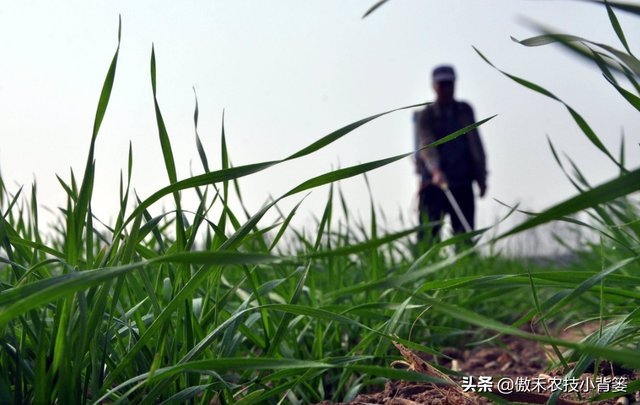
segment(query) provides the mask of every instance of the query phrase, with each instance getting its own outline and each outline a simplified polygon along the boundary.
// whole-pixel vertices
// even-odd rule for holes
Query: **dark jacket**
[[[479,133],[476,128],[461,136],[466,137],[467,145],[471,162],[470,168],[471,180],[474,180],[482,187],[486,186],[486,180],[487,174],[485,153]],[[423,147],[438,140],[438,136],[436,128],[441,115],[441,106],[437,103],[429,105],[423,110],[419,114],[416,121],[417,128],[418,146]],[[475,121],[473,110],[470,105],[464,102],[454,101],[454,114],[457,119],[460,129],[473,124]],[[446,156],[439,156],[440,146],[420,150],[420,159],[427,168],[440,167],[441,159],[446,159]],[[431,176],[429,170],[425,170],[423,176],[423,183],[429,183]]]

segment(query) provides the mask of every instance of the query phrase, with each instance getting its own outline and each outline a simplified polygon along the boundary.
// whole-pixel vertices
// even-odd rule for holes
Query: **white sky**
[[[159,102],[172,143],[179,179],[203,172],[194,142],[192,86],[198,91],[200,110],[199,132],[214,170],[220,167],[220,134],[223,108],[230,157],[234,166],[282,158],[340,127],[376,113],[433,99],[430,72],[436,64],[453,63],[458,73],[456,96],[473,104],[478,120],[498,113],[498,117],[481,127],[490,171],[488,196],[479,203],[476,225],[487,226],[506,210],[492,199],[538,211],[575,194],[553,159],[545,138],[548,134],[558,150],[568,154],[595,185],[616,176],[616,167],[585,138],[561,104],[517,85],[484,62],[471,47],[476,45],[497,67],[546,87],[582,114],[612,153],[618,154],[622,129],[626,134],[628,168],[638,167],[639,116],[602,77],[598,70],[556,46],[526,48],[509,40],[511,36],[521,39],[536,35],[525,19],[621,48],[603,7],[583,2],[560,1],[392,0],[363,21],[361,17],[375,0],[257,1],[156,2],[3,2],[0,13],[0,169],[10,192],[37,179],[40,207],[64,206],[65,195],[54,174],[68,181],[70,166],[79,178],[84,169],[98,97],[116,45],[119,13],[123,22],[121,51],[111,101],[97,142],[94,214],[111,223],[117,214],[120,169],[126,170],[129,141],[134,151],[133,185],[142,199],[169,183],[163,161],[154,117],[149,68],[152,42],[156,51]],[[412,111],[406,110],[375,120],[317,154],[241,180],[243,197],[253,213],[272,195],[277,197],[308,178],[332,170],[413,150]],[[414,198],[418,183],[409,159],[369,174],[375,204],[384,211],[389,228],[400,229],[399,215],[415,223]],[[341,183],[351,210],[368,222],[369,200],[362,176]],[[316,189],[303,204],[297,217],[300,224],[322,214],[328,188]],[[636,17],[617,12],[633,51],[640,33]],[[286,200],[280,207],[287,213],[302,196]],[[156,215],[164,208],[158,204],[152,211]]]

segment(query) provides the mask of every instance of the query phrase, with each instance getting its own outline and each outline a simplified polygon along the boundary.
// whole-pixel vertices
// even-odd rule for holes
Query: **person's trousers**
[[[450,216],[451,221],[454,234],[464,233],[465,229],[461,221],[443,190],[434,185],[428,185],[420,191],[419,201],[420,215],[419,219],[421,225],[430,222],[443,220],[446,213]],[[450,187],[449,189],[459,206],[465,218],[472,229],[474,229],[475,211],[475,205],[472,184],[456,187]],[[430,240],[434,241],[442,225],[437,225],[425,230],[421,230],[418,234],[418,241],[422,241],[426,234],[431,236]]]

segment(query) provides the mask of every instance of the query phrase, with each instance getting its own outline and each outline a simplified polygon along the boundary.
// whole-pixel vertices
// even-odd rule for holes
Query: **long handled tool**
[[[466,232],[468,233],[472,231],[472,229],[464,215],[459,205],[455,199],[453,195],[449,189],[447,183],[443,183],[441,188],[446,196],[463,226]]]

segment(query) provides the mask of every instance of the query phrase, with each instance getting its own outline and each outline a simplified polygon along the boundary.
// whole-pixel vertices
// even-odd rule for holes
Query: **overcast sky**
[[[179,179],[204,172],[195,147],[193,117],[195,87],[200,105],[199,132],[213,169],[220,167],[220,137],[223,109],[229,153],[234,166],[282,158],[342,126],[382,111],[433,100],[430,74],[433,67],[444,62],[455,65],[458,75],[456,97],[471,103],[478,119],[499,115],[480,129],[487,153],[490,176],[488,195],[479,203],[477,226],[491,225],[505,210],[494,199],[539,211],[576,193],[556,164],[546,141],[547,136],[580,167],[594,185],[616,176],[616,167],[583,136],[565,108],[559,103],[519,86],[484,62],[473,49],[474,45],[499,68],[542,85],[580,112],[610,150],[617,155],[623,130],[626,136],[628,168],[638,167],[639,114],[604,80],[598,70],[555,45],[529,49],[511,41],[537,35],[531,21],[621,48],[603,6],[571,1],[392,0],[364,20],[362,16],[375,0],[208,1],[179,3],[165,1],[80,3],[62,2],[5,2],[0,5],[0,171],[11,193],[37,180],[40,208],[63,206],[66,197],[55,176],[69,180],[71,167],[79,178],[84,169],[99,94],[117,43],[118,14],[122,16],[122,40],[113,95],[97,141],[94,213],[107,222],[113,222],[117,213],[120,170],[126,170],[129,141],[134,149],[133,185],[142,199],[168,183],[156,128],[149,72],[151,48],[155,44],[159,103],[172,141]],[[240,183],[249,210],[254,213],[271,196],[279,196],[308,178],[336,169],[413,150],[412,110],[403,110],[373,121],[317,154],[244,179]],[[418,181],[409,158],[368,175],[374,199],[391,229],[416,222],[415,197]],[[340,183],[352,213],[368,221],[369,199],[363,177]],[[329,189],[315,189],[299,209],[298,224],[308,222],[312,215],[320,217]],[[640,33],[637,17],[617,12],[633,51]],[[302,196],[283,201],[281,209],[287,213]],[[159,214],[164,208],[158,204],[151,212]],[[171,209],[171,201],[165,201],[164,209]]]

